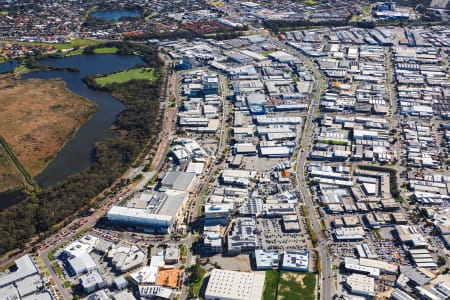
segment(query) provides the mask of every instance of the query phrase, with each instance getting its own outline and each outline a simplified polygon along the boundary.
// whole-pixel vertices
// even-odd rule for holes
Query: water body
[[[141,16],[141,13],[135,11],[123,10],[110,10],[106,11],[102,11],[94,12],[91,15],[92,17],[109,21],[117,21],[122,17],[132,17],[137,18]]]
[[[12,60],[14,61],[3,62],[5,63],[0,63],[0,73],[4,73],[12,71],[12,70],[18,66],[18,61],[16,60]]]
[[[43,79],[60,78],[65,81],[67,88],[76,94],[84,97],[98,104],[98,112],[78,130],[73,138],[69,141],[65,145],[58,154],[39,175],[34,178],[37,183],[42,187],[50,187],[65,179],[71,175],[79,172],[88,167],[92,164],[94,158],[93,153],[95,143],[109,137],[115,136],[115,132],[109,129],[119,114],[124,108],[123,104],[107,92],[94,90],[87,88],[83,83],[82,78],[87,75],[93,75],[103,73],[109,73],[127,69],[143,62],[140,56],[122,56],[111,54],[97,54],[93,55],[80,55],[56,59],[44,59],[40,61],[42,64],[57,67],[78,67],[81,72],[55,71],[41,71],[25,74],[21,79],[38,78]]]

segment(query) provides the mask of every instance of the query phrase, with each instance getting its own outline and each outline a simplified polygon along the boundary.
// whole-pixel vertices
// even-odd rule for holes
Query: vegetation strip
[[[9,147],[5,140],[0,135],[0,143],[12,161],[23,176],[30,187],[34,187],[37,185],[26,170],[12,151]]]

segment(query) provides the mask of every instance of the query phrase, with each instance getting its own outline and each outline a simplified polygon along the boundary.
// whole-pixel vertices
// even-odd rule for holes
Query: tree
[[[439,256],[438,261],[437,259],[437,264],[440,266],[445,265],[447,262],[446,258],[442,256]]]

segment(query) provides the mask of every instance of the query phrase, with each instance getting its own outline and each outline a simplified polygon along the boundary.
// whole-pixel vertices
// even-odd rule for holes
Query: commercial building
[[[296,250],[286,249],[283,255],[283,259],[281,268],[284,270],[294,271],[307,272],[309,269],[309,251],[307,250]]]
[[[365,232],[363,228],[364,227],[358,226],[354,227],[348,227],[336,228],[335,234],[336,240],[343,240],[341,241],[350,240],[360,240],[364,239],[365,235]]]
[[[170,190],[165,190],[167,191],[157,193],[150,197],[144,208],[134,208],[117,206],[113,206],[107,215],[109,221],[134,226],[145,231],[167,233],[172,231],[174,224],[180,219],[189,196],[188,192],[184,191]]]
[[[26,255],[21,257],[15,261],[15,270],[1,276],[0,277],[0,299],[23,299],[52,300],[53,298],[51,294],[45,288],[45,283],[39,272],[30,255]]]
[[[257,249],[253,252],[253,256],[256,270],[266,270],[276,268],[278,268],[279,264],[279,254],[278,250],[271,250]]]
[[[219,225],[217,224],[224,225],[228,225],[230,217],[231,212],[232,214],[233,208],[233,204],[229,203],[213,203],[211,204],[209,203],[205,205],[205,225],[210,226]]]
[[[30,255],[26,255],[21,257],[15,261],[16,271],[8,273],[9,274],[0,277],[0,287],[3,287],[12,284],[25,278],[31,276],[38,274],[38,270],[32,259]]]
[[[241,186],[248,186],[250,183],[251,176],[251,172],[248,170],[242,170],[226,169],[222,171],[221,177],[222,181],[224,184]]]
[[[82,276],[79,279],[80,284],[83,289],[84,293],[88,294],[105,287],[107,286],[107,282],[106,281],[103,277],[98,271],[99,270],[95,270]]]
[[[285,232],[300,232],[300,226],[299,222],[298,217],[297,215],[283,215],[282,220],[283,228]]]
[[[123,276],[119,276],[114,278],[114,284],[118,290],[122,290],[128,287],[128,283],[127,279]]]
[[[420,232],[415,226],[401,225],[396,225],[395,228],[397,235],[401,242],[405,243],[414,248],[427,248],[428,244],[423,236]]]
[[[77,256],[69,257],[67,261],[68,261],[69,268],[68,269],[68,273],[73,275],[77,275],[93,271],[97,269],[98,269],[98,267],[88,252],[85,251],[81,251]]]
[[[213,269],[211,272],[205,294],[205,300],[248,300],[261,299],[264,287],[265,273],[250,273],[233,271],[218,269]]]
[[[198,182],[197,178],[195,173],[181,172],[176,171],[172,172],[167,172],[161,182],[161,187],[165,189],[171,189],[179,191],[195,192],[194,191]]]
[[[256,230],[256,219],[253,217],[248,217],[242,218],[236,218],[232,224],[232,227],[228,234],[228,240],[227,238],[228,246],[228,253],[232,255],[235,254],[239,254],[246,251],[250,251],[259,248],[259,243],[258,236]]]
[[[174,247],[168,247],[165,251],[165,264],[174,264],[178,263],[180,253],[178,248]]]
[[[161,286],[153,285],[148,285],[150,286],[144,285],[146,286],[139,286],[139,294],[141,298],[148,299],[163,299],[163,300],[167,299],[172,299],[174,294],[173,290],[169,288],[166,288]]]
[[[372,298],[375,294],[375,282],[374,278],[359,274],[352,274],[347,276],[346,283],[345,282],[346,287],[350,290],[350,292],[355,294],[367,296],[372,296]]]
[[[158,276],[159,268],[160,267],[154,266],[143,266],[143,267],[136,271],[130,274],[129,273],[129,277],[134,284],[139,286],[142,285],[151,285],[155,284]]]
[[[220,224],[215,226],[205,226],[203,232],[203,245],[204,249],[206,252],[215,253],[221,253],[222,251],[222,237],[220,228]]]
[[[126,245],[120,245],[120,244],[112,247],[109,251],[107,256],[110,260],[115,270],[120,273],[124,273],[142,266],[146,258],[146,253],[142,249],[137,246],[133,245],[132,246]]]

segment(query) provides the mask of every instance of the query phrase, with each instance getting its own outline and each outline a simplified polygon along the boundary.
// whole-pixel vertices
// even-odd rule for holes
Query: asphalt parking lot
[[[272,158],[253,156],[247,156],[244,161],[241,167],[244,169],[260,171],[261,172],[267,171],[271,171],[278,165],[286,161],[288,159],[284,158]]]
[[[308,234],[302,221],[300,221],[300,232],[296,233],[287,233],[283,232],[282,225],[282,218],[274,218],[270,219],[257,219],[257,228],[259,233],[260,242],[263,249],[304,249],[310,247],[310,239]]]

